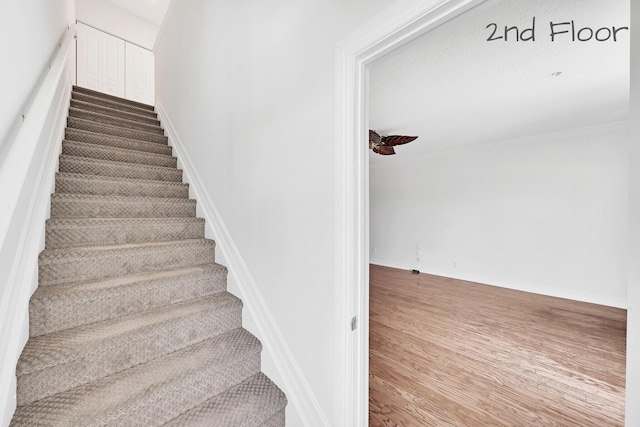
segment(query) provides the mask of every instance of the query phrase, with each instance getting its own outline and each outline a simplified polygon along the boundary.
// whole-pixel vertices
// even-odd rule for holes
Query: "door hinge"
[[[354,316],[351,320],[351,330],[354,331],[357,327],[357,316]]]

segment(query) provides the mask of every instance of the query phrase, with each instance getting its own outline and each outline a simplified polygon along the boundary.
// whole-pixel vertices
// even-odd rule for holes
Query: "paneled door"
[[[127,42],[125,46],[126,68],[125,74],[126,76],[126,98],[132,100],[152,105],[154,104],[155,98],[154,63],[154,59],[153,52]]]
[[[82,23],[78,22],[77,27],[77,85],[98,91],[125,98],[125,41],[93,28]]]

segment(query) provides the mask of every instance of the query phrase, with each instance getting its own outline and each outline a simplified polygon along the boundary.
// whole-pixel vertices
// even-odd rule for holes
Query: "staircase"
[[[74,86],[54,193],[51,197],[51,219],[47,221],[45,249],[39,256],[39,286],[30,300],[30,337],[17,364],[17,408],[10,426],[285,426],[286,397],[260,370],[261,343],[241,326],[242,301],[226,291],[226,268],[214,262],[215,242],[204,238],[204,220],[196,217],[196,200],[189,200],[189,192],[153,107]]]

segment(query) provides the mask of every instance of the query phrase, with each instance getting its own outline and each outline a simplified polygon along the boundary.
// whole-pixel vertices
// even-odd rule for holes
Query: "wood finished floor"
[[[510,427],[547,426],[611,427],[624,425],[624,403],[626,336],[626,310],[544,296],[424,274],[416,275],[406,271],[371,265],[370,282],[370,371],[369,426],[506,426]]]

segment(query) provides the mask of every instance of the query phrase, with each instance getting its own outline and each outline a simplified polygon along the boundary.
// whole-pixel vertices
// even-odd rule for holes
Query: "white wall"
[[[37,83],[48,70],[49,61],[67,28],[74,20],[74,0],[22,0],[20,1],[4,1],[0,6],[0,55],[3,59],[0,69],[0,127],[0,164],[4,158],[4,153],[8,144],[8,139],[13,138],[22,120],[20,116],[25,112],[25,106],[33,92]]]
[[[186,0],[173,3],[156,47],[156,99],[164,106],[221,216],[303,374],[328,419],[334,420],[337,362],[335,330],[334,237],[334,50],[335,43],[382,9],[391,0],[311,0],[307,1],[283,0],[272,2],[225,0],[216,2]],[[287,414],[290,426],[300,426],[300,419],[290,403]],[[264,371],[278,380],[268,360]]]
[[[400,153],[370,167],[370,230],[371,262],[393,266],[546,294],[617,306],[626,307],[628,175],[627,124],[617,126],[594,128],[435,153],[419,157],[405,157]],[[419,247],[420,261],[415,258]]]
[[[93,27],[138,45],[147,49],[152,50],[159,31],[158,26],[135,15],[107,1],[99,0],[76,0],[76,12],[78,21],[82,22]]]
[[[627,349],[626,418],[625,422],[627,427],[636,427],[640,425],[640,407],[637,403],[640,399],[640,346],[640,205],[640,31],[631,31],[631,118],[630,139],[632,147],[629,165],[630,169],[630,204],[629,217],[630,225],[629,242],[629,274],[627,288],[628,297],[627,328]],[[640,28],[640,5],[635,1],[631,1],[631,16],[632,28]]]

